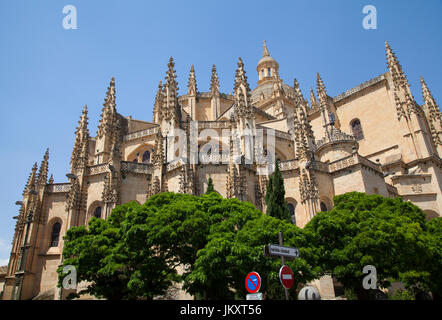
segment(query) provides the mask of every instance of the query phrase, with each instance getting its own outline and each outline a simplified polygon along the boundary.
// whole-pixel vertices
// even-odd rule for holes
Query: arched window
[[[324,212],[328,211],[327,208],[326,204],[323,202],[320,203],[320,208],[322,212]]]
[[[145,163],[149,163],[150,161],[150,151],[145,151],[143,154],[142,158],[142,162]]]
[[[265,76],[264,69],[262,69],[261,72],[262,78],[266,77]]]
[[[268,77],[271,77],[271,70],[272,69],[268,68]]]
[[[102,207],[100,206],[96,208],[94,212],[94,217],[95,217],[100,219],[101,217]]]
[[[353,119],[350,124],[353,136],[357,139],[355,140],[360,140],[364,138],[362,127],[359,119]]]
[[[294,205],[292,203],[288,203],[289,213],[290,211],[290,216],[292,220],[293,224],[297,225],[296,224],[295,208]]]
[[[56,247],[58,246],[60,233],[61,228],[61,224],[58,222],[56,222],[52,227],[52,229],[51,236],[50,247]]]

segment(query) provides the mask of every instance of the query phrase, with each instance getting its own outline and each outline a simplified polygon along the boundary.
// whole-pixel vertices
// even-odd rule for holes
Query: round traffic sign
[[[248,274],[245,279],[245,285],[248,292],[252,294],[255,293],[256,293],[260,290],[261,282],[261,278],[258,273],[254,272],[252,272]]]
[[[283,266],[282,266],[279,272],[280,279],[282,284],[285,287],[283,288],[289,289],[293,286],[294,280],[293,272],[292,272],[291,268],[285,265]]]

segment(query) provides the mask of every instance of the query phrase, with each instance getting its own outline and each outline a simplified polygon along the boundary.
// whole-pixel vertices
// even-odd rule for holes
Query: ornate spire
[[[77,128],[75,134],[75,140],[70,164],[71,166],[71,171],[76,168],[81,167],[87,166],[88,162],[88,145],[89,133],[88,129],[87,104],[83,108],[82,114]]]
[[[269,57],[270,55],[266,44],[266,40],[263,40],[263,57]]]
[[[436,121],[442,121],[441,116],[441,112],[425,81],[423,77],[420,77],[420,80],[422,88],[423,97],[425,105],[425,107],[429,114],[430,118]]]
[[[166,72],[166,82],[165,84],[170,90],[175,89],[177,92],[178,88],[178,84],[176,80],[176,71],[174,68],[175,63],[174,62],[173,57],[170,57],[168,65],[168,69]]]
[[[112,131],[114,123],[116,116],[116,101],[115,96],[116,92],[115,87],[115,79],[114,76],[111,80],[106,96],[105,101],[103,105],[102,113],[97,135],[99,139],[105,134],[109,133]]]
[[[219,81],[215,65],[213,65],[212,70],[211,81],[210,90],[212,95],[214,96],[219,95]]]
[[[312,87],[310,89],[310,101],[311,109],[314,109],[318,107],[318,103]]]
[[[47,182],[48,174],[48,166],[49,152],[49,148],[47,148],[42,162],[41,163],[38,175],[37,181],[37,185],[40,186],[45,186]]]
[[[327,102],[327,95],[325,86],[318,72],[317,74],[317,92],[319,100],[320,106],[321,108],[325,107],[325,106]]]
[[[35,162],[31,170],[31,172],[28,178],[28,179],[27,183],[23,192],[23,196],[24,195],[30,190],[34,190],[35,189],[36,177],[37,168],[38,168],[37,162]]]
[[[49,179],[48,184],[53,184],[54,182],[53,174],[51,174]]]
[[[289,124],[291,133],[292,132],[295,144],[295,150],[296,156],[299,160],[306,161],[311,160],[315,143],[312,128],[308,119],[307,108],[308,102],[304,99],[299,86],[298,80],[294,79],[295,99],[295,107],[293,115],[293,122]]]
[[[121,154],[120,150],[121,144],[121,138],[120,134],[121,124],[121,120],[117,119],[116,123],[115,128],[112,133],[112,143],[110,159],[110,163],[113,164],[118,163],[121,159]]]
[[[159,131],[156,135],[154,152],[152,156],[152,163],[153,167],[157,168],[161,167],[164,163],[165,159],[163,143],[163,137]]]
[[[162,81],[160,81],[158,87],[157,93],[155,98],[153,114],[154,116],[153,118],[154,122],[158,122],[162,119],[160,119],[161,111],[162,108],[161,108],[163,101],[164,98],[163,97],[162,91],[163,87],[162,85]]]
[[[401,86],[409,86],[408,82],[403,71],[401,66],[393,51],[387,41],[385,41],[386,54],[387,60],[387,65],[390,72],[392,76],[395,87],[397,88]]]
[[[176,80],[176,75],[174,67],[174,62],[171,56],[168,65],[168,70],[166,73],[166,81],[164,85],[163,92],[163,107],[162,105],[163,113],[161,118],[168,120],[172,119],[174,121],[173,126],[175,127],[179,127],[181,120],[181,111],[180,107],[178,103],[178,84]]]
[[[234,91],[234,97],[236,106],[235,109],[235,116],[243,116],[252,117],[254,116],[253,109],[251,105],[250,96],[251,96],[249,84],[248,84],[243,62],[241,58],[239,58],[238,65],[235,76]]]
[[[420,79],[424,101],[424,113],[427,119],[434,144],[437,146],[442,144],[441,134],[442,132],[442,114],[435,100],[427,86],[422,76]]]
[[[250,89],[247,79],[246,73],[244,69],[244,64],[241,58],[239,56],[237,66],[238,64],[237,70],[236,68],[234,87],[234,91],[235,93],[242,84],[249,93]]]
[[[195,73],[194,69],[194,65],[192,65],[190,71],[190,73],[188,83],[188,95],[194,95],[194,97],[197,93],[197,87]]]

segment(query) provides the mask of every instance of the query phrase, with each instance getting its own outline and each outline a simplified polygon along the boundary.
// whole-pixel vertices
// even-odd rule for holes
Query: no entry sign
[[[282,284],[284,288],[289,289],[293,286],[294,280],[293,272],[292,272],[291,268],[285,265],[283,265],[280,270],[279,273],[280,279]]]
[[[261,283],[261,279],[258,273],[254,272],[251,272],[246,276],[245,283],[246,288],[249,293],[254,294],[252,293],[257,293],[260,289]]]

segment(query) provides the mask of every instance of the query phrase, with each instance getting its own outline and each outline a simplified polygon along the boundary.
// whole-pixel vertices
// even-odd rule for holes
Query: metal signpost
[[[292,260],[299,257],[299,248],[287,247],[283,246],[283,237],[282,232],[279,232],[279,245],[270,244],[270,245],[264,247],[264,252],[266,256],[277,256],[281,258],[282,267],[280,271],[280,278],[285,290],[285,296],[286,300],[289,300],[288,289],[285,284],[287,281],[287,286],[291,288],[290,281],[290,272],[292,276],[291,278],[292,286],[294,281],[293,274],[286,269],[291,269],[285,265],[285,259]]]

